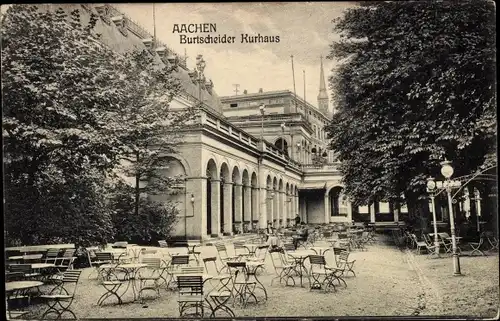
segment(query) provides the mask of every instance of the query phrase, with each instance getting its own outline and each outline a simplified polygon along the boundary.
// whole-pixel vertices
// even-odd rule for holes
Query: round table
[[[124,281],[128,281],[128,283],[127,287],[125,291],[122,295],[122,297],[131,285],[134,297],[134,301],[137,299],[136,294],[136,283],[135,285],[137,271],[141,268],[143,268],[147,266],[147,264],[139,263],[124,263],[126,264],[121,264],[117,265],[116,270],[120,270],[124,272],[125,273],[124,277]]]
[[[303,251],[299,251],[289,252],[288,255],[289,256],[294,259],[295,263],[296,266],[295,271],[299,274],[301,287],[303,287],[303,277],[304,271],[307,276],[307,269],[305,265],[305,260],[314,252],[306,250],[301,250]]]
[[[5,291],[8,292],[16,291],[21,290],[26,290],[32,288],[38,287],[44,284],[43,282],[37,281],[12,281],[10,282],[6,282],[5,285]]]
[[[330,247],[322,247],[316,246],[314,247],[310,247],[310,250],[314,251],[317,255],[322,255],[324,256],[326,252],[330,250]]]
[[[7,301],[12,297],[27,296],[27,293],[30,289],[35,288],[39,289],[37,288],[45,283],[38,281],[12,281],[10,282],[5,282],[5,289],[7,297]],[[28,296],[28,304],[29,302],[30,296]]]

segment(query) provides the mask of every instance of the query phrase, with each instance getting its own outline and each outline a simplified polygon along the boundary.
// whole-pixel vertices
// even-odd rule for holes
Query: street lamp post
[[[435,253],[439,256],[440,251],[437,226],[437,221],[435,209],[435,194],[436,184],[433,178],[428,178],[427,185],[427,191],[429,192],[431,200],[432,205],[433,225],[434,233],[434,237]]]
[[[444,183],[447,194],[449,212],[450,216],[450,224],[452,243],[452,253],[453,259],[454,275],[461,275],[460,266],[459,256],[457,252],[457,248],[454,218],[452,200],[452,194],[451,196],[452,186],[450,178],[453,174],[454,170],[452,166],[450,161],[445,161],[441,163],[441,174],[445,177],[446,181]]]

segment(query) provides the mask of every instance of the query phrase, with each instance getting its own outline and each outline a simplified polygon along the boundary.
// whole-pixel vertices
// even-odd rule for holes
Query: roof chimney
[[[243,91],[243,95],[244,93],[245,95],[249,93],[248,92],[246,89]]]
[[[263,93],[263,89],[261,88],[260,87],[258,93]]]

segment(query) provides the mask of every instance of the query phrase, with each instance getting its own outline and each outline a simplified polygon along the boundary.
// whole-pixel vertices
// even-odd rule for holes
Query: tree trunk
[[[405,198],[407,203],[408,211],[408,221],[407,223],[412,230],[418,230],[422,233],[429,233],[430,221],[430,214],[428,202],[426,199],[418,199],[418,195],[411,193],[405,193]]]

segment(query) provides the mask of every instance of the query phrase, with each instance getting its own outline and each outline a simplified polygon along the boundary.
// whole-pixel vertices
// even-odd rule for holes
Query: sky
[[[282,3],[155,3],[156,34],[158,39],[183,56],[186,50],[188,67],[193,70],[197,54],[202,54],[206,63],[205,76],[214,82],[214,88],[219,96],[235,95],[235,84],[239,84],[239,95],[246,89],[250,93],[256,93],[261,87],[264,91],[279,90],[294,90],[291,58],[293,54],[296,94],[304,97],[304,70],[307,101],[317,107],[320,77],[320,56],[326,57],[329,53],[329,45],[332,41],[340,39],[338,35],[333,33],[333,19],[340,16],[345,9],[354,6],[351,2],[291,2]],[[180,44],[180,34],[173,32],[175,24],[199,24],[202,23],[216,24],[216,32],[206,33],[185,34],[189,36],[224,35],[235,36],[235,43],[227,44]],[[153,4],[112,4],[121,12],[153,34]],[[250,35],[280,36],[280,43],[241,43],[241,35],[246,33]],[[336,65],[335,61],[323,59],[326,79]]]

